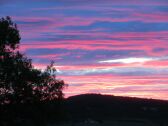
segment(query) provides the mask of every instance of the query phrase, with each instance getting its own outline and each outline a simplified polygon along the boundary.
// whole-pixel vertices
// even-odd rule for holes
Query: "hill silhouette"
[[[120,121],[127,120],[141,121],[146,120],[160,124],[164,122],[164,123],[168,124],[167,122],[168,112],[168,101],[164,100],[147,99],[130,97],[113,96],[109,95],[91,94],[83,94],[81,95],[73,96],[66,99],[65,104],[66,112],[68,112],[68,119],[74,122],[82,122],[88,120],[97,121],[95,122],[102,123],[108,120],[122,120]]]

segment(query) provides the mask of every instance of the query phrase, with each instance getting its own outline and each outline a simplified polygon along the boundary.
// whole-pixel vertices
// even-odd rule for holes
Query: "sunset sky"
[[[98,93],[115,95],[163,99],[168,99],[168,0],[0,0],[0,17],[11,16],[13,21],[17,24],[22,38],[20,48],[20,50],[28,56],[28,57],[33,59],[33,63],[36,68],[44,69],[50,62],[51,60],[55,60],[55,66],[57,69],[57,77],[62,79],[70,86],[64,90],[64,92],[66,97],[78,94],[89,93]]]

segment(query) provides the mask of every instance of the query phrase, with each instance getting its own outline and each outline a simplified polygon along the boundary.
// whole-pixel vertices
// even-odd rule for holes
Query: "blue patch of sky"
[[[168,31],[168,24],[167,22],[163,23],[145,23],[137,21],[123,22],[114,22],[102,21],[99,21],[95,22],[87,26],[65,26],[60,29],[67,30],[82,30],[87,31],[91,30],[96,29],[101,32],[108,32],[106,33],[111,32],[147,32],[154,31],[152,32],[157,31]]]
[[[141,53],[143,55],[147,54],[142,50],[85,50],[77,49],[73,50],[67,49],[61,49],[57,48],[55,49],[30,49],[26,51],[26,54],[31,56],[35,56],[53,54],[64,54],[69,53],[66,55],[64,55],[59,58],[61,59],[54,59],[52,60],[56,60],[57,63],[64,64],[81,64],[79,63],[85,64],[98,62],[99,60],[114,59],[118,58],[118,57],[122,58],[129,57],[137,56],[137,54]],[[50,60],[48,59],[39,59],[38,61],[44,62],[48,62]],[[103,57],[98,58],[99,55],[103,55]],[[82,57],[77,57],[77,56],[81,56]]]

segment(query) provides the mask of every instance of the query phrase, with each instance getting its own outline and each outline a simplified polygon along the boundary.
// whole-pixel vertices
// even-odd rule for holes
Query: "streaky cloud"
[[[119,59],[115,59],[109,60],[99,61],[99,63],[127,63],[125,64],[134,63],[143,63],[151,61],[152,61],[167,60],[168,58],[167,56],[163,57],[131,57]]]
[[[131,58],[127,58],[119,59],[107,60],[103,61],[99,61],[99,63],[142,63],[155,60],[154,58],[139,58],[133,57]]]

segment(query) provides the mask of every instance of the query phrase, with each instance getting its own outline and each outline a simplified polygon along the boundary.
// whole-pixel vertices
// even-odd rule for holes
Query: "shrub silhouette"
[[[21,38],[16,24],[12,21],[10,17],[5,17],[7,18],[1,18],[0,21],[0,103],[3,104],[12,104],[36,102],[42,101],[46,101],[62,99],[63,95],[62,91],[65,86],[65,84],[63,80],[57,80],[55,74],[56,70],[53,66],[53,62],[48,66],[47,66],[46,70],[42,71],[34,68],[32,65],[31,59],[29,59],[23,54],[18,51],[20,40]]]

